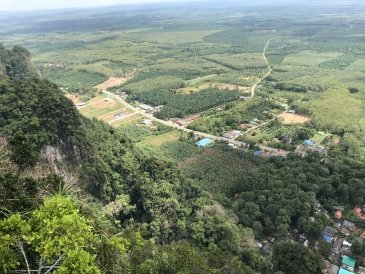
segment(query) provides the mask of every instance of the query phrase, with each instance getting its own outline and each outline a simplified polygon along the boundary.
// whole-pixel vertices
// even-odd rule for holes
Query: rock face
[[[91,122],[81,116],[71,101],[65,97],[62,91],[54,84],[42,79],[37,73],[30,59],[30,52],[23,48],[16,45],[12,50],[7,50],[0,43],[0,133],[3,138],[9,140],[15,135],[21,135],[29,142],[31,151],[37,158],[39,162],[48,166],[55,172],[62,176],[68,173],[77,173],[82,165],[88,165],[93,162],[96,153],[87,135],[87,124]]]
[[[41,155],[40,153],[41,158],[51,165],[53,166],[57,166],[63,162],[64,158],[61,154],[60,150],[56,147],[48,145],[46,145],[46,147],[45,145],[41,151]]]

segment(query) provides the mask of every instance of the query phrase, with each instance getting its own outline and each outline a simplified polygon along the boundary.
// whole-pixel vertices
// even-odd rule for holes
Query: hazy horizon
[[[42,0],[31,1],[25,0],[0,0],[0,11],[7,11],[11,12],[24,11],[49,10],[65,9],[72,8],[89,8],[109,6],[120,5],[139,5],[144,4],[167,3],[196,2],[203,2],[208,0],[131,0],[106,0],[102,1],[96,0],[80,0],[76,1],[72,0],[52,0],[54,1]]]
[[[33,11],[52,10],[56,10],[78,8],[89,8],[113,6],[130,6],[135,5],[158,4],[190,3],[218,2],[218,3],[222,4],[222,2],[215,0],[106,0],[102,1],[96,0],[80,0],[76,1],[72,0],[55,0],[51,1],[47,0],[37,0],[33,1],[25,0],[0,0],[0,12],[18,12]],[[286,3],[295,4],[301,4],[310,2],[317,3],[322,2],[327,3],[323,0],[305,0],[300,3],[294,0],[260,0],[253,2],[249,0],[226,0],[225,3],[232,3],[252,5],[288,4]],[[341,3],[356,2],[356,0],[338,0],[331,3]]]

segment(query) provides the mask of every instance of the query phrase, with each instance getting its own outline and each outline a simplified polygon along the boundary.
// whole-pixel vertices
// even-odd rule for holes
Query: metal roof
[[[209,145],[213,143],[212,139],[208,138],[205,138],[201,140],[196,143],[196,145],[200,147],[204,147]]]
[[[356,260],[352,258],[347,256],[343,256],[342,263],[343,264],[344,264],[351,267],[355,267],[356,263]]]
[[[339,274],[355,274],[355,273],[342,268],[341,268],[338,273]]]

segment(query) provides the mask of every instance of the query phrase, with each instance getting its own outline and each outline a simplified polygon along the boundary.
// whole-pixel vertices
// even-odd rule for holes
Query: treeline
[[[240,94],[239,92],[227,92],[212,88],[209,88],[189,95],[177,94],[167,90],[157,90],[153,92],[137,92],[132,95],[130,99],[141,101],[154,106],[164,105],[161,111],[156,114],[157,117],[163,119],[169,119],[175,117],[182,118],[191,114],[199,113],[215,106],[221,105],[225,103],[230,102],[239,98]]]
[[[180,69],[178,70],[174,69],[163,71],[165,70],[154,69],[156,70],[151,70],[137,74],[134,78],[129,80],[124,84],[126,85],[134,83],[137,83],[141,81],[158,77],[163,76],[172,76],[180,78],[184,80],[188,80],[193,79],[207,75],[207,72],[198,70]]]
[[[278,90],[285,91],[296,92],[300,92],[305,93],[310,91],[319,92],[323,92],[327,90],[329,88],[328,87],[321,85],[318,84],[314,85],[302,85],[289,83],[285,83],[281,82],[282,83],[276,83],[273,87]]]

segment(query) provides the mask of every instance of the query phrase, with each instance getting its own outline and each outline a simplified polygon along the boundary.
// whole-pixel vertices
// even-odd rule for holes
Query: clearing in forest
[[[285,114],[281,115],[281,118],[283,118],[283,124],[303,124],[310,121],[311,120],[310,117],[296,114],[288,113],[283,113]]]
[[[128,80],[130,79],[126,77],[110,77],[109,79],[102,83],[94,87],[95,88],[99,91],[107,90],[109,88],[122,85],[123,84]]]
[[[155,146],[160,146],[166,143],[177,141],[178,141],[182,133],[177,130],[175,130],[159,135],[155,135],[146,137],[143,141],[140,142],[140,145]]]

